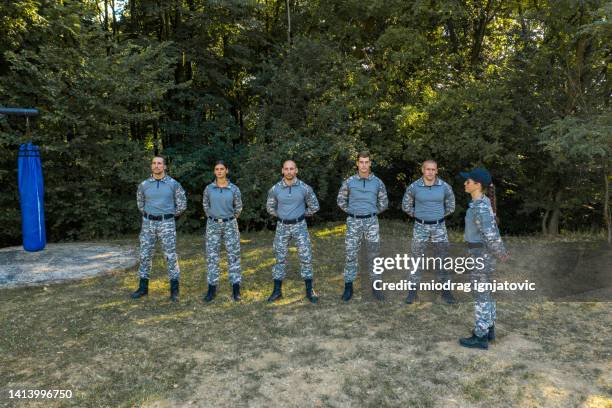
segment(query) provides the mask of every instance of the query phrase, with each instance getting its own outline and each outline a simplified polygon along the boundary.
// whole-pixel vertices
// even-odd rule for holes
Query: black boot
[[[274,288],[272,293],[268,299],[268,302],[273,302],[281,298],[282,298],[282,280],[276,280],[275,278],[274,283]]]
[[[488,332],[486,338],[487,336],[488,341],[494,341],[496,338],[495,330],[495,326],[494,325],[489,327]],[[472,334],[475,335],[474,331],[472,331]]]
[[[306,295],[307,299],[313,304],[318,302],[318,297],[314,291],[312,285],[312,279],[305,279]]]
[[[203,297],[203,301],[209,303],[207,302],[211,302],[215,297],[216,293],[216,285],[214,285],[208,284],[208,289],[207,294]]]
[[[241,300],[240,289],[240,283],[234,283],[232,286],[232,294],[234,301],[239,301]]]
[[[131,298],[136,299],[137,299],[148,294],[148,287],[149,279],[145,278],[140,278],[139,284],[139,288],[134,292],[131,294]]]
[[[353,292],[353,282],[345,282],[345,286],[343,295],[342,296],[342,300],[346,302],[347,302],[352,298]]]
[[[471,337],[467,338],[463,338],[459,339],[460,345],[464,347],[471,348],[488,349],[488,342],[487,335],[483,335],[482,337],[478,337],[473,333]]]
[[[456,302],[456,300],[450,290],[442,290],[441,297],[447,304],[455,304]]]
[[[489,341],[493,341],[496,339],[495,330],[495,325],[491,326],[490,325],[487,337]]]
[[[409,290],[406,298],[405,301],[406,304],[413,304],[416,300],[417,295],[417,291],[415,290]]]
[[[179,281],[178,279],[174,279],[170,281],[170,300],[173,302],[178,302],[179,290]]]

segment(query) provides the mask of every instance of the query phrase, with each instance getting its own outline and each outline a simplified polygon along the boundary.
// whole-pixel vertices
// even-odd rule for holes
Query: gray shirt
[[[290,220],[298,218],[302,216],[311,216],[319,210],[319,204],[316,196],[312,188],[302,181],[296,178],[293,184],[288,185],[283,178],[269,190],[267,199],[266,208],[269,214],[277,217],[283,220]]]
[[[215,181],[206,186],[203,193],[203,207],[207,216],[219,219],[235,217],[237,218],[242,210],[241,194],[239,188],[234,184],[229,181],[227,186],[223,187],[218,186]]]
[[[388,208],[388,199],[385,184],[371,172],[367,178],[362,178],[357,174],[350,177],[342,183],[337,199],[338,206],[344,211],[350,214],[359,215],[377,214],[382,212]]]
[[[137,191],[137,204],[140,211],[152,215],[174,214],[176,217],[185,211],[187,204],[185,192],[180,184],[175,180],[166,174],[162,179],[158,180],[151,176],[140,184]]]
[[[453,212],[455,208],[455,198],[451,186],[439,178],[436,178],[432,186],[427,186],[422,177],[408,186],[405,192],[402,202],[402,210],[411,216],[426,221],[436,221],[442,219]]]

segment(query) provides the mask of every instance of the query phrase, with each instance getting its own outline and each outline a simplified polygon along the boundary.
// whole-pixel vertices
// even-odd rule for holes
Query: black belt
[[[475,243],[467,242],[468,248],[483,248],[485,247],[484,243]]]
[[[277,220],[283,224],[295,224],[305,219],[305,215],[303,215],[295,219],[289,219],[283,220],[284,219],[279,219]]]
[[[444,222],[446,220],[443,218],[438,220],[430,221],[422,220],[418,218],[415,217],[415,221],[421,224],[432,225],[440,224]]]
[[[370,218],[377,215],[377,213],[373,213],[364,215],[357,215],[349,213],[346,214],[350,217],[351,217],[355,218],[360,219]]]
[[[234,219],[236,217],[224,218],[214,218],[209,216],[208,219],[212,221],[214,221],[218,223],[230,221]]]
[[[144,212],[144,218],[151,220],[158,221],[170,219],[172,219],[175,217],[174,214],[170,214],[156,215],[146,214],[148,213]]]

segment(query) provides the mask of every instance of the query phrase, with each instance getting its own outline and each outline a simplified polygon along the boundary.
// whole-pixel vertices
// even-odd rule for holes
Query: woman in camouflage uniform
[[[223,239],[228,257],[228,273],[230,282],[232,286],[233,298],[236,302],[240,300],[241,267],[240,262],[240,237],[237,220],[242,209],[241,193],[238,187],[227,179],[228,167],[223,161],[218,161],[214,166],[215,181],[206,186],[203,193],[203,207],[207,217],[207,221],[205,237],[206,248],[208,292],[203,299],[207,303],[214,299],[219,279],[220,271],[219,267],[221,243]]]
[[[464,238],[468,245],[470,256],[475,259],[482,258],[484,266],[479,269],[475,267],[471,269],[471,283],[481,285],[491,283],[496,262],[494,256],[502,261],[506,261],[509,255],[504,246],[496,223],[494,190],[489,172],[483,168],[476,168],[468,172],[460,173],[465,180],[465,191],[471,195],[471,201],[465,217],[465,229]],[[459,339],[459,344],[465,347],[487,349],[489,340],[495,340],[496,304],[492,298],[490,289],[478,290],[473,286],[475,305],[475,325],[471,337]]]

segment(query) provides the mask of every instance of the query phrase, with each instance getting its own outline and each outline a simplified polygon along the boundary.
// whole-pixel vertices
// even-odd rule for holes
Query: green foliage
[[[168,56],[170,44],[137,45],[129,42],[114,48],[114,53],[106,56],[102,33],[97,26],[89,24],[86,14],[80,16],[74,11],[63,20],[56,21],[45,28],[53,34],[70,41],[50,41],[33,49],[25,48],[18,52],[6,51],[5,56],[10,65],[10,73],[2,78],[3,99],[9,105],[36,106],[42,111],[31,136],[21,134],[18,119],[4,120],[2,130],[2,146],[8,154],[2,157],[3,167],[9,169],[1,174],[2,182],[8,185],[16,185],[15,156],[18,144],[30,139],[42,147],[43,169],[45,180],[47,230],[50,240],[81,238],[85,239],[135,231],[138,222],[133,216],[136,185],[147,172],[147,145],[132,134],[131,127],[145,125],[160,118],[158,106],[166,92],[174,86],[171,63]],[[9,208],[17,207],[16,192],[13,188],[1,201]],[[17,224],[18,216],[3,213],[3,224]],[[57,4],[57,9],[45,10],[50,16],[57,17],[63,7]],[[5,240],[20,236],[12,231]]]
[[[314,187],[323,205],[317,219],[335,219],[339,216],[335,200],[341,180],[354,171],[355,152],[366,147],[373,152],[374,172],[386,182],[392,202],[388,217],[400,217],[399,204],[406,185],[420,174],[420,162],[433,157],[440,163],[440,175],[454,185],[459,209],[451,222],[460,228],[466,199],[457,172],[476,165],[489,166],[498,187],[500,218],[505,232],[526,233],[602,226],[601,212],[606,201],[602,175],[609,173],[610,135],[609,77],[612,9],[604,0],[543,2],[393,0],[384,2],[341,0],[302,2],[261,2],[194,0],[185,2],[127,1],[115,17],[103,15],[101,1],[25,1],[0,3],[0,105],[40,108],[42,116],[32,121],[32,134],[27,136],[23,118],[0,118],[0,181],[5,187],[0,194],[1,245],[18,242],[20,235],[18,198],[16,188],[16,153],[20,143],[31,139],[42,147],[46,189],[47,228],[51,240],[91,238],[138,231],[134,194],[139,181],[147,176],[150,155],[161,152],[168,156],[172,175],[182,183],[189,195],[188,213],[179,223],[183,231],[198,231],[202,226],[201,191],[212,178],[213,163],[220,158],[230,163],[232,179],[243,191],[245,207],[240,223],[250,229],[271,224],[264,207],[267,190],[279,179],[282,160],[295,158],[302,179]],[[291,42],[288,38],[287,10],[291,18]]]

